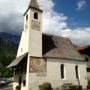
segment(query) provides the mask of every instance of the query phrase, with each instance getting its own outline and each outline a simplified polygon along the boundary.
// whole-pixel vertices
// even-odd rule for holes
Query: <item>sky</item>
[[[40,7],[43,11],[43,27],[42,29],[44,33],[46,33],[54,35],[66,37],[70,38],[73,43],[77,45],[85,45],[90,44],[90,9],[90,0],[37,0],[40,6]],[[21,34],[21,33],[23,29],[23,14],[26,10],[29,4],[30,0],[0,0],[0,32],[6,32],[14,34]]]

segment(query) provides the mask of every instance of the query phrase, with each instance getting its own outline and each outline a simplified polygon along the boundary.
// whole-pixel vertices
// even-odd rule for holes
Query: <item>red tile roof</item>
[[[78,51],[84,50],[90,47],[90,45],[84,45],[86,46],[81,46],[75,49]]]

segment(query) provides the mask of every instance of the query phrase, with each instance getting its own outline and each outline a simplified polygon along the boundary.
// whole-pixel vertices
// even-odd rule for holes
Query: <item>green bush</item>
[[[43,85],[39,85],[39,90],[52,90],[52,87],[50,83],[46,82],[46,83],[41,84]]]
[[[7,67],[0,63],[0,76],[4,78],[9,78],[13,76],[13,70],[12,69],[8,69]]]
[[[90,79],[88,82],[87,88],[90,89]]]
[[[21,88],[21,86],[19,84],[17,87],[16,85],[16,90],[20,90]]]

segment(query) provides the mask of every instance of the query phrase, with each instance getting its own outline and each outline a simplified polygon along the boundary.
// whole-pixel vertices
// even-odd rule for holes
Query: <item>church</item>
[[[82,56],[84,58],[86,62],[86,65],[87,77],[88,82],[90,79],[90,45],[85,45],[83,46],[77,47],[76,49]]]
[[[43,33],[42,32],[42,18],[43,10],[41,10],[38,4],[37,0],[31,0],[29,5],[25,13],[24,14],[24,29],[22,32],[20,43],[18,49],[16,59],[7,67],[9,68],[13,68],[14,70],[14,75],[13,90],[15,90],[16,86],[20,85],[21,86],[21,90],[39,90],[39,85],[43,84],[43,83],[47,82],[51,83],[51,84],[54,89],[58,88],[60,89],[63,84],[67,83],[71,83],[75,85],[81,85],[83,89],[86,89],[87,85],[87,78],[86,69],[86,65],[85,61],[79,53],[79,52],[75,50],[72,43],[68,38],[51,35],[50,35]]]

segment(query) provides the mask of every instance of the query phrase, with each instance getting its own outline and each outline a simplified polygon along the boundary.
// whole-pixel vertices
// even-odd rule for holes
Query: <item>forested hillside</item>
[[[0,34],[0,76],[3,77],[8,77],[12,74],[12,70],[11,69],[7,69],[7,67],[12,61],[13,60],[15,59],[17,50],[18,43],[16,43],[14,44],[13,42],[8,40],[10,38],[5,37],[7,38],[2,38],[5,36],[2,37]],[[11,38],[13,37],[8,36]],[[16,39],[17,40],[17,36]],[[19,39],[18,38],[18,40],[19,40]],[[17,41],[17,42],[18,42],[19,41]]]
[[[0,63],[6,66],[7,65],[15,58],[16,54],[16,52],[17,48],[13,46],[8,42],[4,40],[1,38],[0,39]]]

